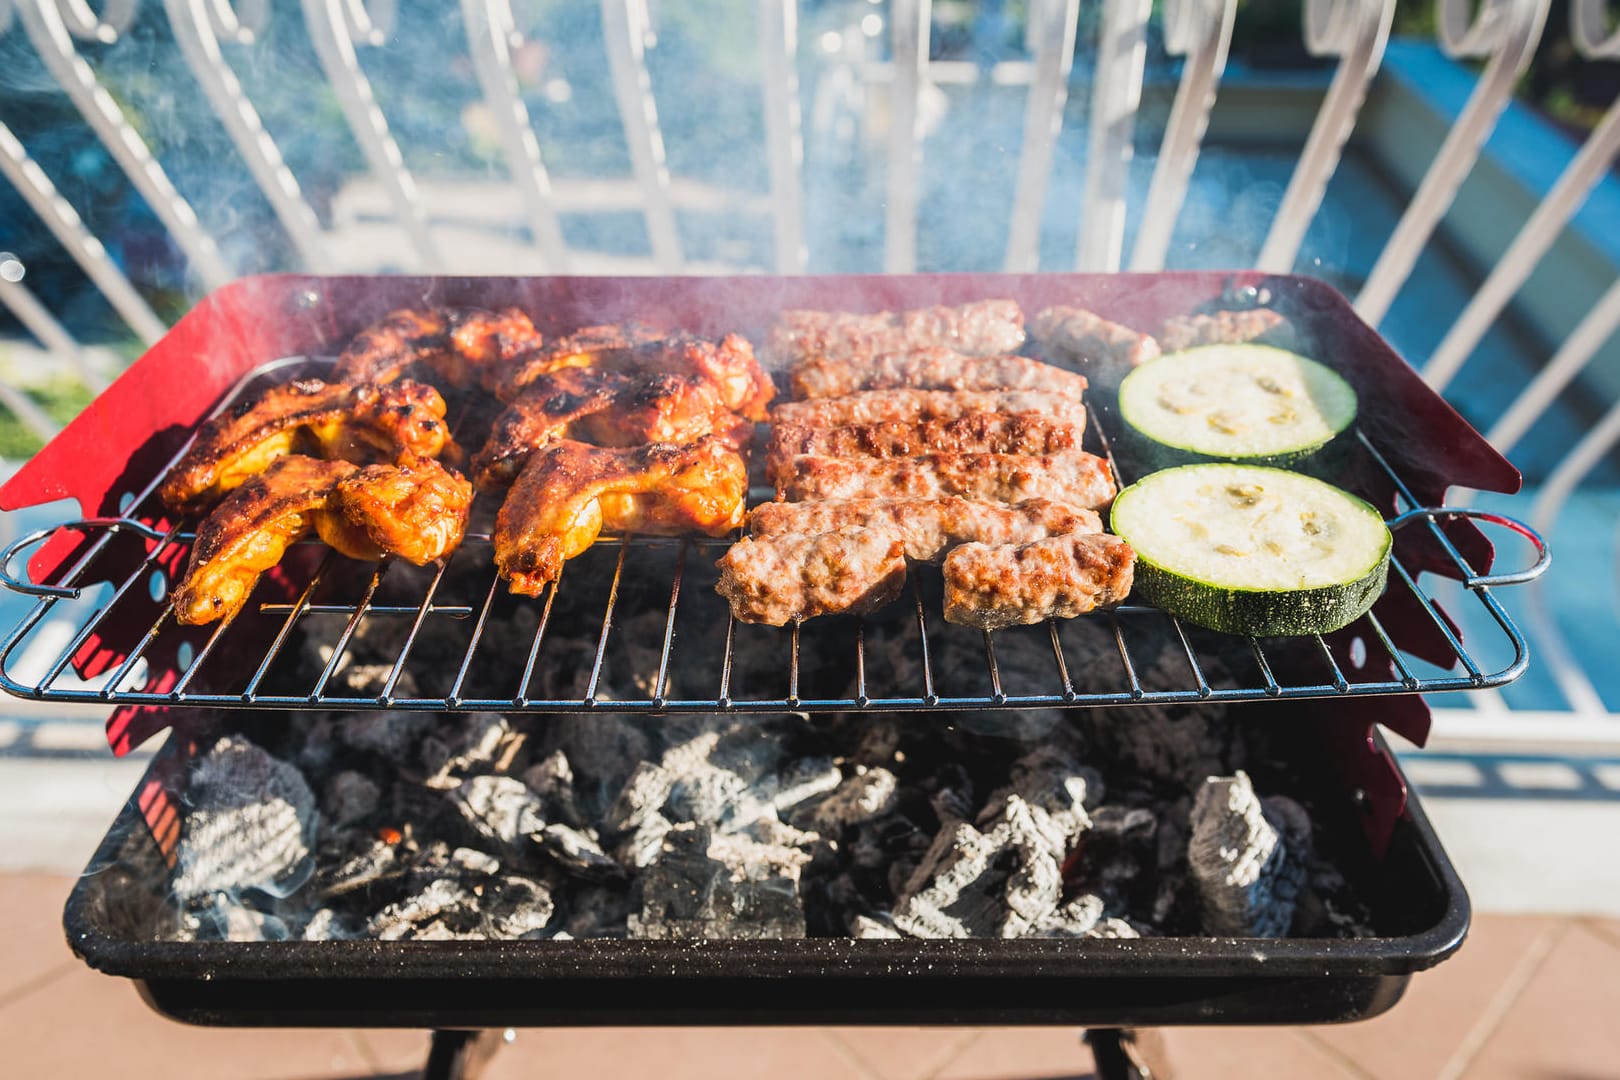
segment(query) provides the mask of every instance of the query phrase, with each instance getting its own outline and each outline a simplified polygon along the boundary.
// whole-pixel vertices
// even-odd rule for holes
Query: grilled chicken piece
[[[819,357],[800,362],[789,371],[793,395],[800,399],[838,397],[865,390],[912,388],[940,390],[1031,391],[1064,394],[1079,400],[1088,385],[1083,375],[1022,356],[967,356],[945,349],[937,348],[854,359]]]
[[[972,413],[949,420],[896,421],[817,428],[782,422],[772,427],[767,456],[767,477],[773,484],[790,470],[791,458],[804,454],[851,458],[892,458],[939,452],[962,453],[1056,453],[1080,448],[1084,425],[1035,413]]]
[[[1068,306],[1055,306],[1041,310],[1031,322],[1031,334],[1049,356],[1066,361],[1107,383],[1114,384],[1136,366],[1160,355],[1160,345],[1153,337],[1105,319],[1083,308]]]
[[[408,456],[395,465],[369,465],[339,480],[315,526],[322,539],[352,557],[377,558],[390,553],[419,566],[443,557],[458,546],[464,535],[473,494],[471,482],[434,459]]]
[[[406,453],[430,458],[455,449],[444,420],[446,403],[433,387],[406,380],[387,385],[329,383],[310,378],[279,385],[203,425],[192,446],[163,483],[160,494],[166,506],[179,513],[200,513],[249,477],[264,471],[273,461],[288,454],[305,453],[363,464],[392,460]]]
[[[513,593],[536,595],[561,572],[562,563],[590,547],[602,530],[672,535],[692,531],[721,536],[743,523],[748,473],[741,454],[713,435],[690,445],[654,444],[622,449],[603,449],[567,439],[536,453],[520,473],[498,515],[494,536],[495,561]]]
[[[487,388],[503,401],[512,401],[530,383],[541,376],[566,369],[597,367],[608,359],[660,341],[667,335],[639,324],[627,323],[584,327],[516,357],[500,371]]]
[[[791,460],[791,474],[776,488],[782,500],[890,498],[937,498],[953,496],[990,501],[1017,503],[1036,498],[1057,498],[1089,509],[1109,504],[1117,492],[1105,460],[1082,450],[1043,455],[971,454],[940,453],[900,459],[843,459],[803,454]]]
[[[1159,343],[1165,352],[1174,352],[1197,346],[1213,344],[1233,344],[1251,342],[1297,351],[1302,345],[1297,330],[1287,317],[1269,308],[1255,308],[1240,310],[1222,310],[1209,313],[1170,318],[1165,321],[1158,337]]]
[[[969,355],[988,356],[1013,352],[1024,343],[1023,314],[1013,300],[989,300],[953,307],[941,306],[902,312],[860,314],[799,310],[782,311],[769,337],[768,353],[774,361],[784,364],[819,358],[866,360],[879,355],[938,347]]]
[[[1051,618],[1069,618],[1125,600],[1132,586],[1135,553],[1126,542],[1112,535],[1095,533],[1058,536],[1022,545],[965,544],[952,550],[942,565],[945,584],[944,615],[947,622],[989,630],[1036,623]]]
[[[753,423],[729,411],[721,400],[719,388],[703,377],[665,373],[632,375],[575,366],[551,372],[532,381],[495,422],[490,437],[473,462],[474,479],[481,490],[508,487],[533,453],[558,439],[573,438],[609,446],[626,446],[652,442],[689,443],[714,432],[739,450],[751,440]]]
[[[954,391],[894,389],[859,392],[840,397],[780,403],[771,411],[774,424],[792,424],[818,428],[903,421],[950,420],[977,413],[1039,413],[1083,427],[1087,411],[1078,399],[1064,394],[1024,391]]]
[[[358,469],[349,462],[320,460],[292,454],[275,460],[260,474],[249,476],[200,524],[184,580],[172,596],[177,622],[195,626],[234,616],[244,604],[261,574],[279,563],[287,548],[312,532],[336,485]],[[351,535],[334,529],[333,538],[345,543],[353,539]],[[367,557],[366,552],[341,549],[344,553]]]
[[[681,375],[704,379],[714,386],[724,407],[758,422],[766,418],[765,407],[775,394],[775,387],[760,366],[748,341],[732,333],[716,343],[686,334],[649,339],[645,330],[630,328],[621,343],[561,353],[544,350],[509,368],[494,392],[504,401],[511,402],[529,385],[543,375],[566,368],[579,367],[625,375]]]
[[[790,534],[746,538],[733,545],[716,564],[721,570],[715,591],[730,602],[733,614],[740,621],[778,626],[824,614],[871,612],[894,600],[902,589],[906,576],[905,544],[897,530],[881,525],[868,528],[854,527],[814,535]]]
[[[542,347],[542,336],[525,314],[514,308],[493,312],[475,309],[432,308],[397,310],[356,335],[340,357],[333,376],[340,381],[382,383],[396,381],[415,365],[423,365],[438,377],[457,387],[483,384],[487,390],[498,373],[519,356]]]
[[[1024,543],[1062,534],[1101,532],[1101,522],[1095,511],[1067,503],[1046,499],[1035,499],[1016,505],[949,497],[933,499],[883,499],[821,500],[799,503],[764,503],[749,512],[749,530],[756,538],[796,534],[812,535],[852,528],[885,528],[900,535],[906,557],[920,561],[936,561],[957,544],[969,542],[996,544]]]

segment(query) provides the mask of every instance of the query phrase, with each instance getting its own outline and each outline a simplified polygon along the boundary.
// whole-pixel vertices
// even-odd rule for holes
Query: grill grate
[[[944,710],[1187,703],[1452,691],[1502,686],[1524,673],[1527,644],[1493,590],[1533,580],[1548,566],[1547,548],[1531,528],[1482,510],[1421,507],[1411,490],[1364,432],[1359,446],[1396,493],[1392,530],[1427,532],[1467,603],[1483,606],[1495,663],[1480,660],[1409,569],[1394,559],[1382,611],[1328,637],[1242,640],[1191,628],[1156,608],[1131,604],[1066,622],[992,633],[951,626],[939,619],[937,569],[913,567],[909,599],[865,619],[827,619],[779,630],[738,625],[700,576],[730,539],[608,537],[570,564],[536,601],[510,599],[494,573],[488,533],[471,533],[452,558],[425,571],[387,559],[368,568],[308,542],[283,565],[284,598],[251,603],[233,620],[202,628],[180,627],[166,598],[168,574],[178,572],[195,533],[164,521],[154,494],[167,466],[115,517],[72,522],[24,536],[0,554],[0,585],[36,600],[0,646],[0,687],[15,695],[40,700],[126,705],[561,713]],[[1457,516],[1488,522],[1520,534],[1536,549],[1534,565],[1514,573],[1480,574],[1439,526]],[[10,570],[16,558],[64,529],[86,537],[80,554],[52,586],[23,581]],[[390,655],[362,691],[346,671],[352,646],[382,626]],[[514,643],[508,608],[537,607],[529,640]],[[771,679],[758,660],[786,639],[786,672]],[[1396,642],[1444,642],[1438,663],[1419,659]],[[997,655],[1011,641],[1020,652],[1016,680]],[[1050,654],[1044,675],[1028,671],[1031,651]],[[254,377],[309,362],[293,357],[259,369]],[[113,581],[111,595],[99,600],[88,587]],[[524,657],[515,681],[500,660]],[[567,695],[556,689],[558,674],[575,678]],[[1166,650],[1180,673],[1166,675]],[[250,376],[220,409],[253,384]],[[447,654],[445,640],[466,640]],[[1098,439],[1105,425],[1093,410]],[[1158,643],[1149,657],[1140,642]]]

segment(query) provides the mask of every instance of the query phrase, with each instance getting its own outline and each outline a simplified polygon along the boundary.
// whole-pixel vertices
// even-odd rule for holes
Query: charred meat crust
[[[1084,427],[1086,412],[1081,400],[1070,395],[1030,391],[954,391],[907,389],[864,391],[840,397],[777,404],[772,414],[775,423],[825,428],[842,425],[953,419],[975,413],[1040,413]]]
[[[327,517],[341,517],[347,525],[363,534],[378,554],[391,553],[419,566],[443,557],[458,546],[465,533],[473,491],[470,481],[433,459],[412,456],[394,465],[378,464],[362,468],[338,481],[327,505]]]
[[[544,339],[525,313],[512,307],[495,313],[473,308],[399,309],[358,333],[340,356],[333,375],[338,381],[384,383],[395,381],[419,365],[456,386],[478,383],[487,387],[496,374],[518,356],[541,348]]]
[[[846,459],[804,454],[790,459],[790,473],[778,487],[778,497],[785,500],[880,498],[937,498],[946,496],[1014,503],[1060,493],[1065,500],[1093,510],[1109,503],[1118,492],[1105,459],[1080,450],[1054,454],[929,454],[911,458],[883,459]]]
[[[1046,354],[1078,365],[1082,370],[1099,374],[1112,383],[1135,366],[1160,355],[1160,343],[1151,336],[1105,319],[1086,309],[1069,306],[1055,306],[1040,310],[1031,322],[1031,335]]]
[[[947,622],[989,630],[1036,623],[1051,618],[1071,618],[1103,606],[1120,603],[1131,590],[1135,554],[1126,542],[1112,535],[1097,533],[1058,536],[1022,545],[965,544],[950,551],[944,562],[945,597],[944,616]]]
[[[847,458],[898,458],[930,453],[1022,453],[1047,454],[1080,449],[1084,425],[1037,413],[1009,414],[982,412],[966,414],[955,418],[842,425],[824,428],[792,423],[779,423],[772,429],[767,454],[767,477],[773,485],[788,471],[792,457],[805,454]]]
[[[777,626],[829,613],[865,614],[896,600],[906,580],[905,544],[897,531],[885,525],[867,528],[854,527],[813,535],[786,534],[762,538],[748,537],[734,544],[716,564],[721,572],[715,590],[728,601],[737,620]]]
[[[1014,300],[995,299],[955,306],[939,306],[906,311],[865,314],[788,309],[779,315],[768,340],[768,354],[775,362],[784,364],[822,357],[861,360],[884,354],[927,348],[944,348],[968,355],[994,355],[1015,352],[1025,341],[1022,310]]]
[[[789,375],[793,392],[798,399],[834,398],[866,390],[913,388],[938,390],[1029,391],[1063,394],[1079,399],[1088,386],[1086,376],[1023,356],[967,356],[945,349],[935,348],[856,359],[818,357],[796,363]]]
[[[756,538],[793,534],[811,535],[851,528],[887,528],[901,536],[907,557],[919,561],[935,561],[956,545],[972,541],[995,544],[1024,543],[1056,535],[1101,531],[1101,521],[1094,511],[1050,499],[1035,499],[1016,505],[949,497],[936,499],[888,499],[820,500],[802,503],[764,503],[749,513],[749,529]]]

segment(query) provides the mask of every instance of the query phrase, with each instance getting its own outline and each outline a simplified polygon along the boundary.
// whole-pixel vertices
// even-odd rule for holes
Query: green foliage
[[[76,417],[91,400],[93,395],[89,388],[75,378],[68,376],[58,376],[41,385],[22,388],[22,392],[35,402],[56,423],[64,425]],[[0,457],[9,460],[23,460],[29,458],[43,446],[43,441],[12,413],[0,405]]]

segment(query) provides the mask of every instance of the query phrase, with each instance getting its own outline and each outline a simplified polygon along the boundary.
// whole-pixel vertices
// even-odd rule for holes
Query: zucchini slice
[[[1160,465],[1214,459],[1285,467],[1307,459],[1351,426],[1357,413],[1357,395],[1344,379],[1321,363],[1282,349],[1254,344],[1223,344],[1193,348],[1144,363],[1122,380],[1118,405],[1134,444],[1151,463]]]
[[[1384,590],[1393,536],[1372,505],[1316,478],[1275,468],[1229,464],[1197,464],[1158,471],[1122,491],[1113,504],[1110,527],[1137,551],[1134,594],[1196,625],[1234,634],[1276,636],[1324,633],[1345,626],[1365,613]]]

